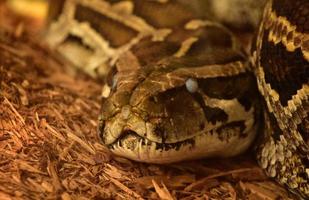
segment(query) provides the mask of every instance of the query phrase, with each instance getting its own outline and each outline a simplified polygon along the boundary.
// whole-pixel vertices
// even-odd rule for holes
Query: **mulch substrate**
[[[258,167],[251,153],[231,159],[225,159],[193,161],[168,165],[156,165],[139,163],[123,158],[112,155],[100,142],[97,136],[97,120],[100,110],[100,95],[103,84],[79,72],[73,73],[65,62],[60,59],[37,39],[22,34],[20,30],[12,31],[6,31],[2,28],[0,32],[0,200],[23,199],[60,199],[64,200],[109,199],[164,199],[168,200],[177,199],[231,199],[294,199],[286,190],[266,177],[262,170]]]

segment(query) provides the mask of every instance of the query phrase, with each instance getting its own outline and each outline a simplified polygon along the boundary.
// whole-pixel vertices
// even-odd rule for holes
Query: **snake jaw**
[[[257,124],[248,119],[237,123],[229,122],[226,126],[219,123],[215,126],[210,123],[197,132],[193,131],[179,138],[172,134],[168,135],[164,127],[159,128],[164,118],[153,119],[149,120],[140,116],[141,111],[128,105],[124,105],[118,113],[108,120],[102,120],[100,129],[102,136],[103,142],[111,151],[117,155],[126,157],[136,161],[154,163],[168,163],[205,157],[219,156],[224,157],[236,155],[246,150],[255,137]],[[254,115],[252,108],[247,114]]]
[[[244,138],[234,137],[230,137],[229,142],[223,141],[217,138],[213,137],[214,132],[205,132],[192,138],[182,141],[174,143],[160,143],[154,142],[146,138],[140,136],[132,131],[124,131],[119,139],[109,146],[112,152],[117,155],[126,157],[136,161],[150,163],[156,163],[160,164],[178,162],[184,160],[188,160],[214,156],[225,157],[236,155],[245,151],[255,138],[255,133],[258,126],[254,126],[248,135],[249,136]],[[238,132],[235,128],[233,131]]]

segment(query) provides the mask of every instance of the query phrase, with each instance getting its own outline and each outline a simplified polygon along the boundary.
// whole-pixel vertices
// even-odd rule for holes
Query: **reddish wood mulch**
[[[288,199],[289,195],[284,189],[268,179],[257,165],[250,154],[231,159],[195,161],[162,166],[138,163],[122,158],[113,156],[99,141],[96,134],[97,118],[100,108],[100,100],[101,84],[90,78],[80,73],[69,73],[68,66],[59,59],[35,38],[23,35],[16,27],[8,31],[0,31],[0,199],[8,200],[13,199],[61,199],[65,200],[104,199],[237,199]]]

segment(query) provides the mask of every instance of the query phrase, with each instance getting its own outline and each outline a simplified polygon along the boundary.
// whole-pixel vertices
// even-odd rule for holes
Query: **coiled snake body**
[[[104,88],[103,94],[104,98],[100,118],[99,135],[105,145],[115,153],[138,161],[156,163],[167,163],[183,160],[217,156],[224,157],[236,155],[246,150],[251,144],[258,132],[257,158],[262,168],[266,169],[267,174],[303,197],[309,197],[308,138],[309,127],[308,110],[309,103],[308,99],[309,91],[308,85],[309,69],[308,65],[309,53],[308,24],[309,0],[273,0],[267,4],[252,56],[248,56],[238,41],[229,30],[215,22],[202,19],[184,5],[176,1],[101,1],[68,0],[56,2],[50,13],[51,19],[55,19],[49,27],[46,37],[46,41],[74,64],[93,76],[107,77],[107,84]],[[258,89],[265,100],[260,101]]]
[[[263,21],[260,27],[257,43],[257,50],[254,55],[255,59],[255,72],[259,89],[265,100],[265,128],[261,143],[257,152],[257,157],[261,167],[265,169],[268,175],[277,179],[280,183],[285,185],[293,191],[305,198],[309,198],[309,164],[308,159],[309,153],[308,144],[309,122],[309,56],[309,1],[305,0],[290,1],[286,0],[275,0],[266,5]]]

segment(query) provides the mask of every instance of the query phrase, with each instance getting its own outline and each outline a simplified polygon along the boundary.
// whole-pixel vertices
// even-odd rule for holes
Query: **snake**
[[[43,39],[71,64],[93,77],[104,80],[105,84],[102,90],[102,104],[99,117],[98,136],[103,144],[115,154],[140,162],[160,164],[211,157],[231,157],[245,152],[250,146],[254,146],[257,161],[267,174],[301,198],[309,198],[309,164],[308,160],[309,124],[309,66],[308,62],[309,56],[309,0],[268,0],[265,6],[262,19],[251,46],[251,51],[247,51],[234,33],[216,20],[209,19],[194,12],[187,3],[175,0],[91,0],[70,0],[60,1],[52,1],[48,16],[48,25]]]
[[[256,153],[258,162],[270,177],[274,177],[280,184],[284,185],[302,198],[309,199],[309,164],[308,159],[309,153],[308,149],[309,117],[309,50],[309,1],[303,0],[290,1],[284,0],[275,0],[270,2],[266,5],[263,20],[260,26],[256,42],[256,47],[253,56],[254,69],[259,90],[263,97],[265,110],[264,115],[264,131],[261,135],[261,141]]]

